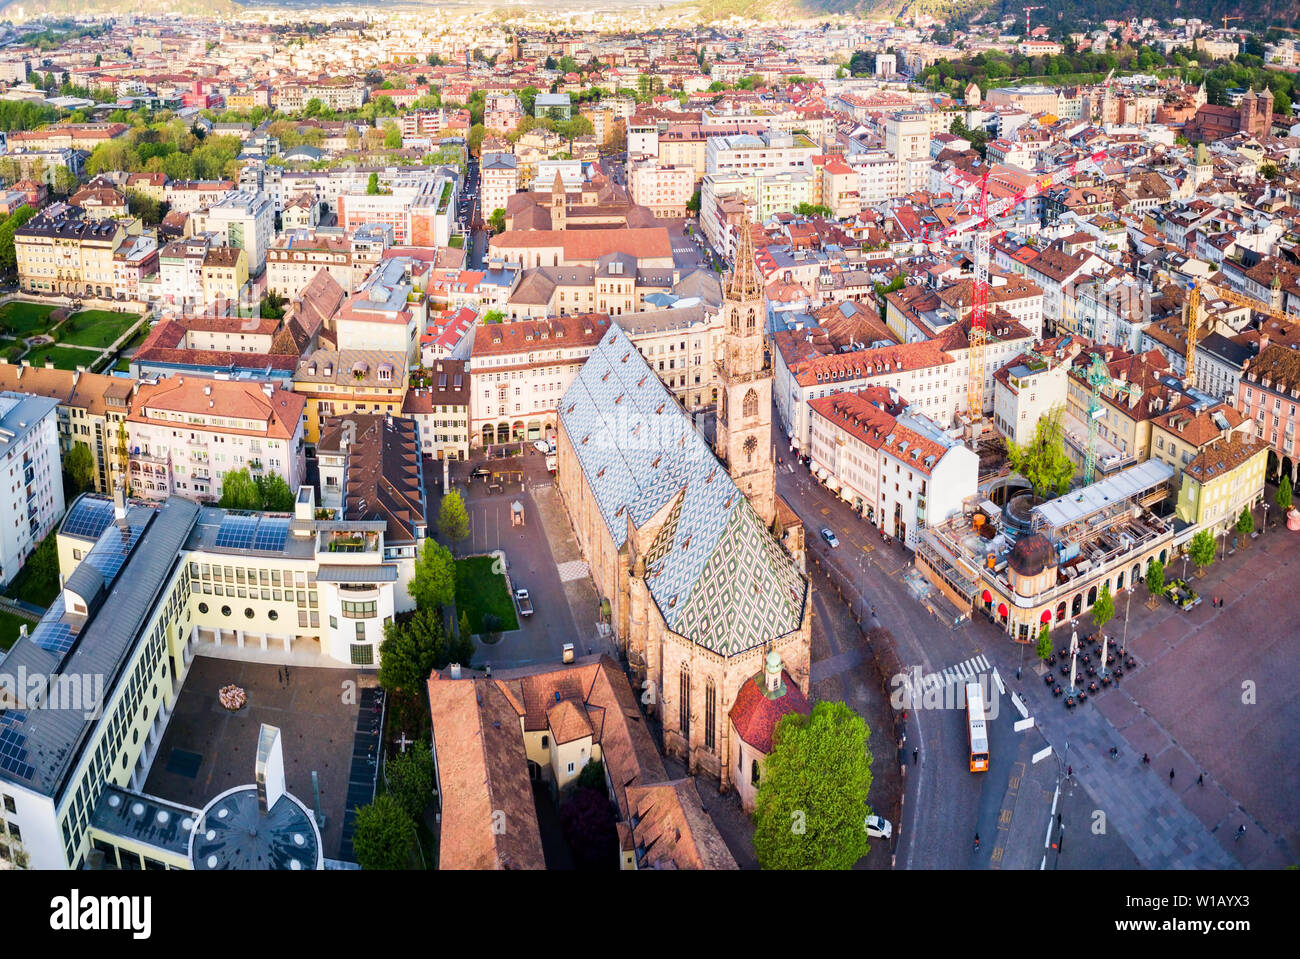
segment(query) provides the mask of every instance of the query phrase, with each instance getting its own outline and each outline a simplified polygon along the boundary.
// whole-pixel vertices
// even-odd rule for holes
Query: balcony
[[[379,535],[375,532],[324,532],[321,538],[321,550],[336,553],[359,553],[374,552],[378,551]]]

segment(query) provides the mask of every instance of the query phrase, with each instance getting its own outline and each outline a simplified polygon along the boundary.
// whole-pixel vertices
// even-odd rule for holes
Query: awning
[[[992,593],[987,589],[985,589],[982,594],[982,601],[985,603],[991,603],[992,599]]]
[[[1051,610],[1044,610],[1039,620],[1043,623],[1047,623],[1051,622],[1052,616]]]
[[[999,603],[997,612],[999,616],[1005,618],[1008,614],[1008,608],[1005,603]]]
[[[348,583],[362,583],[395,582],[399,576],[396,565],[388,564],[376,565],[340,566],[325,565],[320,567],[316,575],[317,582]]]

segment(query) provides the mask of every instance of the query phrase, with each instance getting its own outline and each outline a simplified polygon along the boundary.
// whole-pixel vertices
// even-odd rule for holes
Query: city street
[[[1046,688],[1032,650],[1017,646],[981,615],[951,627],[951,605],[921,596],[907,581],[911,555],[895,542],[887,545],[871,526],[800,466],[778,468],[778,489],[805,523],[809,548],[865,597],[866,625],[884,627],[894,636],[904,661],[927,674],[957,668],[957,674],[975,673],[982,657],[1025,700],[1036,729],[1012,733],[1013,709],[1005,696],[991,730],[991,769],[980,777],[966,772],[966,733],[961,711],[914,711],[907,720],[906,758],[917,742],[923,761],[908,777],[904,821],[897,852],[899,867],[966,867],[977,828],[984,844],[998,831],[1003,852],[990,864],[1003,868],[1039,868],[1056,787],[1070,765],[1074,772],[1056,807],[1072,837],[1059,858],[1048,856],[1047,868],[1277,868],[1295,860],[1300,807],[1291,784],[1300,776],[1293,737],[1298,698],[1290,678],[1299,667],[1289,625],[1300,611],[1295,591],[1276,588],[1300,554],[1300,537],[1272,528],[1248,546],[1212,566],[1203,580],[1191,579],[1207,600],[1186,614],[1162,600],[1153,612],[1146,609],[1144,588],[1117,605],[1117,617],[1106,629],[1118,641],[1128,612],[1127,644],[1140,662],[1118,686],[1068,713]],[[833,529],[841,545],[829,549],[818,533],[823,526]],[[1055,754],[1034,767],[1031,756],[1049,743]],[[1103,832],[1089,829],[1098,809],[1108,818]],[[1233,636],[1231,669],[1224,669],[1225,637]],[[1055,648],[1069,644],[1068,629],[1052,634]],[[1213,609],[1208,597],[1224,596],[1224,609]],[[1152,766],[1140,767],[1143,752],[1152,755]],[[1081,636],[1093,630],[1087,619],[1079,624]],[[1239,842],[1233,836],[1242,823],[1248,830]],[[1108,757],[1112,744],[1121,752],[1118,761]]]

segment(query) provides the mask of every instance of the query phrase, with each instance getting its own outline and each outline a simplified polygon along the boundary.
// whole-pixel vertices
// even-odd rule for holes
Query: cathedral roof
[[[771,752],[773,732],[781,719],[789,713],[810,714],[810,707],[807,698],[787,672],[781,670],[785,693],[776,697],[765,695],[762,673],[748,679],[741,687],[729,715],[737,733],[744,742],[765,755]]]
[[[669,629],[718,654],[732,655],[764,645],[801,627],[808,584],[661,381],[619,328],[608,330],[561,401],[558,414],[616,549],[628,539],[628,521],[637,529],[663,511],[668,512],[646,557],[645,578],[651,594]]]

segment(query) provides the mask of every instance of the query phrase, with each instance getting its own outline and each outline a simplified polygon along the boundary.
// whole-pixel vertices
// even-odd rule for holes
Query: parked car
[[[533,443],[534,448],[539,452],[545,455],[550,454],[555,452],[555,446],[553,442],[548,440],[538,440]]]
[[[486,479],[490,474],[490,470],[485,467],[481,466],[474,469],[471,473],[471,479]]]
[[[882,838],[889,840],[892,836],[892,824],[888,821],[877,815],[872,814],[866,817],[864,824],[869,838]]]
[[[530,596],[528,590],[524,588],[517,588],[514,592],[515,601],[520,615],[524,617],[532,616],[533,611]]]
[[[836,548],[839,546],[839,542],[834,532],[828,528],[822,528],[820,534],[831,548]]]
[[[1184,610],[1190,609],[1199,604],[1202,600],[1184,579],[1173,579],[1166,584],[1165,595],[1171,603]]]

